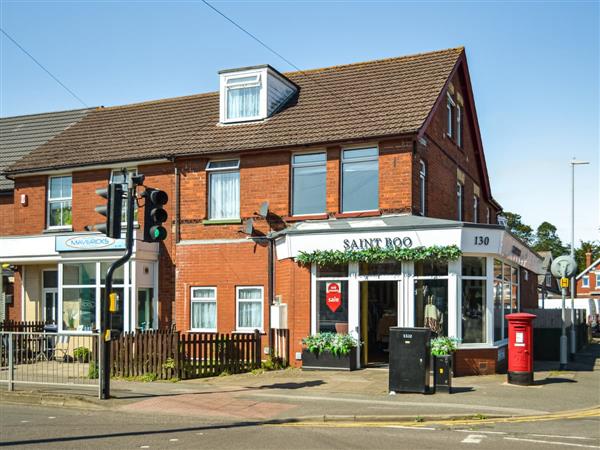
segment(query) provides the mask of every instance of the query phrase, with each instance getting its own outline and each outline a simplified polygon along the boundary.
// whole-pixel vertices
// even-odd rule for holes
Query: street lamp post
[[[570,256],[575,259],[575,184],[575,165],[586,165],[590,163],[586,161],[577,160],[574,158],[570,161],[571,167],[571,237]],[[572,276],[570,282],[571,304],[571,329],[570,333],[571,337],[571,344],[570,352],[572,357],[576,352],[576,331],[574,326],[575,320],[574,306],[575,292],[575,276]]]

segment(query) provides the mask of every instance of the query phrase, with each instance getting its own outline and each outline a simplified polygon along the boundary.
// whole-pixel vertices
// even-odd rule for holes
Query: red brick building
[[[488,373],[502,368],[506,354],[505,313],[537,305],[537,277],[542,259],[495,221],[501,209],[491,192],[464,49],[460,48],[423,54],[285,74],[265,65],[220,72],[220,92],[96,110],[6,170],[15,183],[12,217],[1,222],[0,261],[16,266],[14,306],[8,311],[11,317],[30,320],[54,317],[62,331],[93,329],[98,321],[100,296],[108,263],[119,255],[122,243],[85,230],[102,219],[94,210],[100,199],[93,192],[110,180],[123,181],[132,170],[145,175],[145,184],[168,192],[169,236],[161,245],[137,241],[134,255],[116,283],[122,305],[116,324],[124,330],[174,325],[183,332],[209,331],[230,332],[258,329],[266,333],[276,312],[290,331],[291,361],[298,365],[302,338],[318,331],[346,331],[365,342],[358,355],[360,365],[385,361],[389,326],[432,326],[439,332],[462,340],[457,362],[457,373]],[[354,261],[339,265],[298,264],[302,252],[431,247],[457,246],[463,252],[460,258],[435,262],[406,260],[367,264]],[[330,282],[341,286],[342,307],[327,310],[325,292]],[[53,305],[46,304],[48,292],[57,292]],[[259,214],[265,201],[269,213]]]

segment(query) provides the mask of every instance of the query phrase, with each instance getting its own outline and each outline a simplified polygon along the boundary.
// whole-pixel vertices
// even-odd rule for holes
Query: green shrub
[[[81,346],[74,349],[73,354],[74,359],[75,359],[80,362],[88,362],[90,358],[90,356],[91,350],[86,347]]]
[[[91,379],[96,379],[99,377],[98,368],[98,367],[94,361],[91,361],[89,365],[88,372],[88,378]]]
[[[442,356],[451,355],[457,349],[458,339],[454,338],[446,337],[438,337],[431,340],[431,354],[435,356]]]
[[[284,360],[280,357],[276,357],[270,354],[269,358],[261,363],[261,368],[265,371],[281,370],[282,369],[286,367]]]
[[[166,370],[167,369],[175,369],[175,360],[172,358],[167,358],[163,364],[162,362],[162,368]]]
[[[318,354],[328,351],[336,356],[343,356],[349,354],[352,349],[359,346],[360,342],[349,334],[343,334],[328,332],[324,332],[311,335],[303,339],[303,343],[309,351]]]

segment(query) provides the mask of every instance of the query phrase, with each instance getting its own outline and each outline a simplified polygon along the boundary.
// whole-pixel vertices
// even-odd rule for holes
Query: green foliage
[[[303,339],[303,343],[309,351],[318,354],[328,351],[336,356],[343,356],[348,354],[354,348],[358,347],[360,344],[358,340],[348,334],[341,334],[329,332],[324,332],[311,335]]]
[[[454,338],[446,337],[438,337],[431,340],[431,354],[435,356],[443,356],[450,355],[457,350],[458,339]]]
[[[98,379],[99,375],[98,367],[94,361],[91,361],[88,368],[88,379]]]
[[[536,231],[535,243],[532,248],[536,251],[550,251],[554,258],[567,253],[568,253],[568,248],[563,245],[561,240],[557,233],[557,228],[552,224],[545,221],[539,225]]]
[[[157,380],[158,379],[158,375],[156,373],[150,372],[138,377],[137,377],[139,381],[146,382],[152,382]]]
[[[172,358],[167,358],[162,364],[162,368],[166,370],[167,369],[175,369],[175,360]]]
[[[511,232],[520,239],[527,244],[530,245],[533,243],[535,237],[533,228],[527,225],[522,222],[522,217],[518,214],[506,211],[501,214],[506,217],[507,221],[507,225]]]
[[[322,266],[345,264],[349,262],[362,262],[367,263],[380,262],[392,260],[399,261],[418,261],[431,259],[436,260],[456,260],[461,256],[462,252],[455,244],[448,246],[440,246],[405,248],[382,248],[376,247],[363,250],[316,250],[312,252],[300,252],[297,260],[300,264],[305,265],[312,263],[316,263]]]
[[[261,363],[261,367],[264,371],[268,371],[279,370],[284,369],[286,366],[283,359],[282,358],[271,355],[269,355],[269,358]]]
[[[585,254],[588,252],[592,253],[592,259],[591,257],[592,264],[596,259],[600,258],[600,241],[580,241],[580,246],[576,249],[575,254],[575,258],[577,262],[578,272],[581,272],[586,269],[586,259]]]
[[[74,349],[73,353],[73,357],[77,360],[81,362],[85,362],[89,361],[89,359],[91,351],[86,347],[81,346]]]

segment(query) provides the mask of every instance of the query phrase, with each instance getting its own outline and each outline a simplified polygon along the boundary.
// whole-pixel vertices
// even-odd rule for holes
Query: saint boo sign
[[[328,307],[332,312],[336,312],[339,307],[340,307],[342,303],[341,294],[341,287],[340,283],[336,282],[327,282],[326,285],[326,298],[325,300]]]

